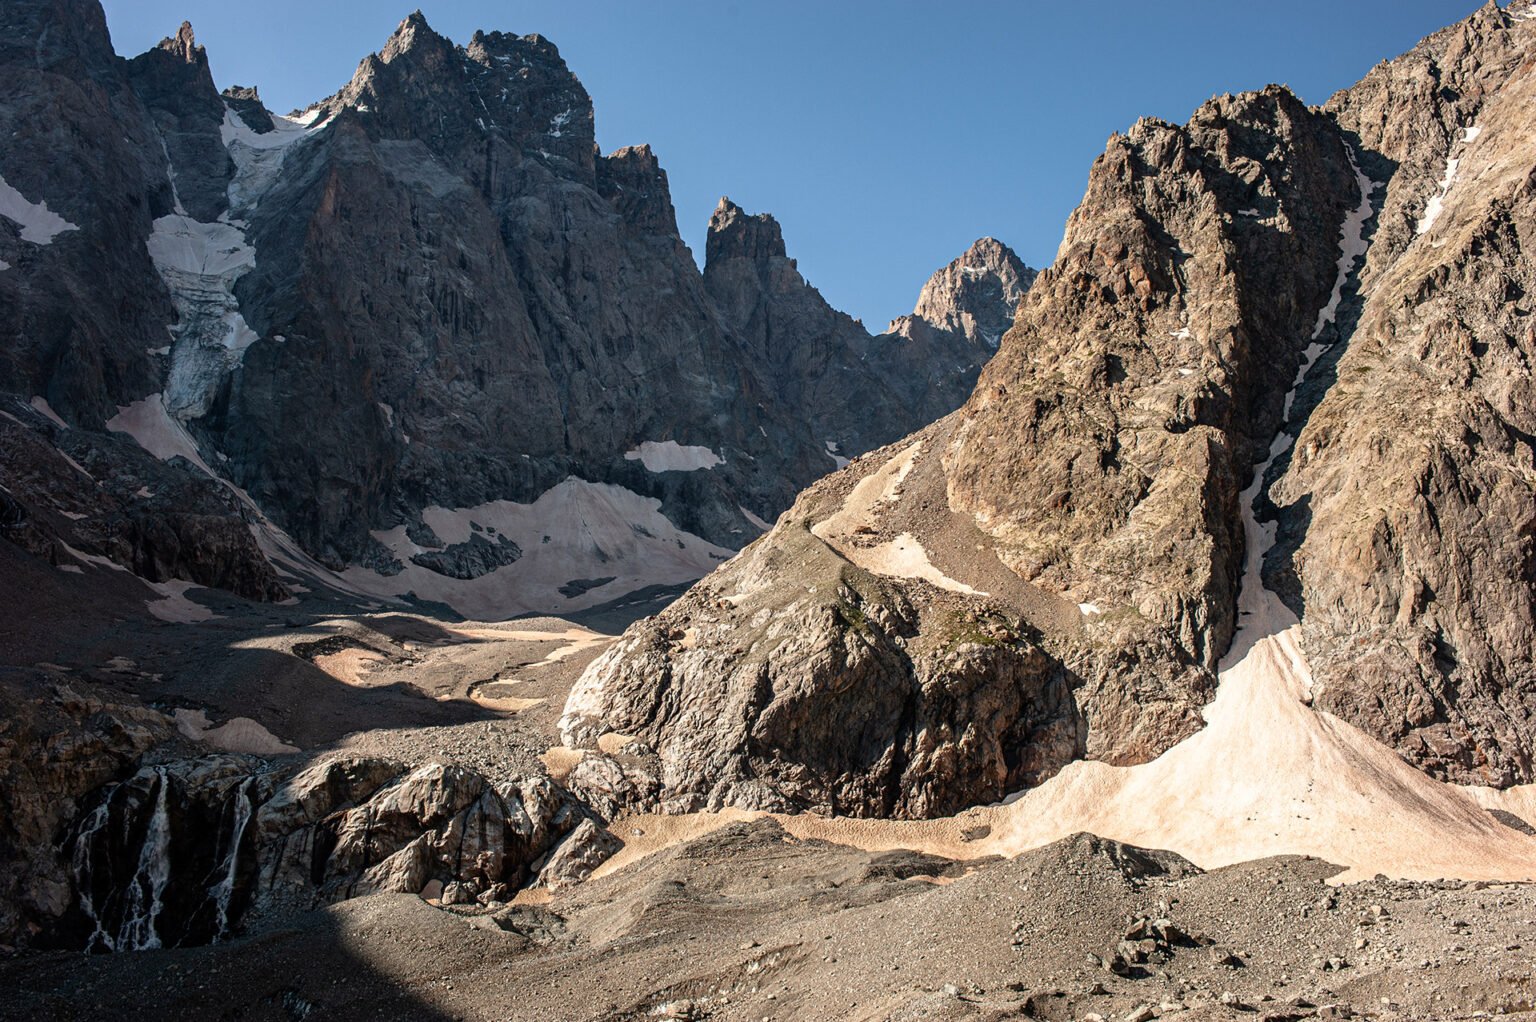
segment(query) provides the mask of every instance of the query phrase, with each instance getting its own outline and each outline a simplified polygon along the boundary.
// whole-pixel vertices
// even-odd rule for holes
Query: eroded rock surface
[[[1500,787],[1532,779],[1536,688],[1529,657],[1536,603],[1531,533],[1533,401],[1527,295],[1534,279],[1524,240],[1533,213],[1530,58],[1536,37],[1529,8],[1488,5],[1313,110],[1280,87],[1209,101],[1182,127],[1145,119],[1111,140],[1067,229],[1057,262],[1037,279],[965,407],[944,422],[866,458],[811,488],[771,534],[657,620],[641,623],[582,679],[567,709],[566,743],[591,750],[604,729],[637,736],[655,759],[584,768],[618,795],[669,805],[672,791],[751,806],[793,800],[833,777],[852,806],[824,796],[816,805],[847,813],[918,813],[995,796],[997,777],[967,760],[962,732],[975,708],[934,700],[924,728],[954,775],[950,797],[894,804],[848,782],[910,764],[906,717],[887,717],[878,694],[886,682],[843,649],[863,650],[864,620],[830,612],[842,576],[857,567],[880,579],[882,611],[942,599],[992,600],[1072,693],[1075,742],[1000,725],[991,764],[1057,764],[1076,755],[1122,765],[1147,761],[1196,731],[1234,634],[1244,543],[1238,497],[1258,464],[1270,465],[1255,506],[1279,533],[1264,578],[1302,617],[1304,699],[1362,728],[1438,778]],[[860,690],[817,744],[772,731],[782,694],[798,685],[818,694]],[[898,614],[873,649],[914,651],[943,634],[931,616]],[[921,684],[923,703],[968,675],[961,664],[939,664]],[[838,741],[878,746],[851,769]],[[776,673],[755,666],[780,644],[791,650]]]

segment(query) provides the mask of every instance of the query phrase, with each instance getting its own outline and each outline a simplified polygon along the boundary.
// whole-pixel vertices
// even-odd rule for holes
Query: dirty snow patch
[[[129,435],[151,454],[163,462],[178,456],[184,457],[212,477],[218,478],[198,452],[196,444],[182,425],[171,418],[164,405],[161,394],[156,393],[128,406],[120,406],[116,415],[105,424],[108,430]]]
[[[206,711],[177,708],[173,714],[179,733],[192,740],[201,741],[221,750],[237,754],[265,756],[290,754],[300,751],[296,746],[283,742],[257,721],[246,717],[236,717],[216,727],[209,722]]]
[[[713,468],[726,460],[707,447],[694,445],[679,445],[675,440],[660,441],[644,441],[636,448],[625,453],[624,458],[631,461],[639,460],[649,472],[656,473],[671,471],[693,471]]]
[[[58,234],[80,229],[74,224],[48,209],[46,202],[32,203],[0,176],[0,214],[15,223],[20,229],[20,239],[39,245],[50,245]]]
[[[347,585],[374,597],[400,597],[413,593],[418,599],[441,602],[468,618],[495,621],[526,613],[570,612],[589,608],[650,585],[673,585],[699,579],[735,553],[675,527],[660,511],[661,502],[618,486],[568,478],[528,504],[502,500],[464,509],[426,508],[421,517],[445,545],[465,543],[475,534],[507,537],[523,551],[520,559],[474,579],[453,579],[411,562],[411,557],[424,551],[410,540],[403,525],[373,534],[405,567],[391,577],[354,565],[339,576]],[[568,598],[559,590],[573,579],[613,577],[613,581]]]
[[[29,400],[29,405],[60,428],[68,428],[67,424],[51,407],[48,401],[41,396],[34,396]]]
[[[825,443],[825,453],[834,461],[836,469],[842,469],[851,463],[849,459],[838,454],[839,446],[837,442],[828,439]]]
[[[743,506],[738,505],[738,509],[745,518],[754,526],[764,532],[768,532],[772,529],[772,525]]]
[[[163,597],[158,600],[146,601],[146,607],[152,615],[165,622],[188,624],[206,621],[218,616],[210,609],[189,599],[186,594],[189,589],[202,588],[194,583],[181,580],[172,580],[162,583],[146,583]]]

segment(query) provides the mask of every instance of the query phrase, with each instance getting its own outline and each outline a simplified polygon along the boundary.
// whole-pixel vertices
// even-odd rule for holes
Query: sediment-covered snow
[[[410,557],[425,550],[409,540],[403,526],[374,535],[406,568],[391,577],[355,565],[340,575],[354,589],[376,596],[397,597],[413,592],[419,599],[443,602],[464,616],[481,620],[503,619],[529,612],[575,611],[605,602],[646,586],[679,584],[701,578],[735,553],[675,527],[660,511],[660,502],[621,487],[569,478],[528,504],[499,500],[468,509],[427,508],[421,518],[447,546],[467,542],[478,531],[492,540],[504,535],[522,549],[522,558],[476,579],[456,580],[412,563]],[[559,588],[576,579],[614,579],[568,598]]]
[[[849,464],[850,460],[838,454],[839,446],[837,442],[828,439],[825,443],[825,451],[830,458],[834,461],[836,469],[841,469]]]
[[[0,176],[0,214],[15,223],[20,229],[20,239],[39,245],[50,245],[58,235],[67,231],[79,230],[78,226],[70,222],[49,209],[45,201],[32,202]]]
[[[269,756],[296,753],[298,748],[279,739],[256,720],[246,717],[235,717],[216,727],[208,720],[206,711],[178,707],[173,714],[178,730],[185,736],[231,753],[247,755]]]
[[[48,401],[43,396],[33,396],[29,401],[29,405],[60,428],[69,428],[65,422],[51,407]]]
[[[218,477],[202,458],[195,443],[184,427],[170,416],[160,394],[156,393],[128,406],[119,406],[117,415],[106,422],[107,430],[128,434],[151,454],[164,461],[180,455],[212,477]]]
[[[636,448],[625,453],[625,460],[639,460],[648,471],[655,473],[670,471],[693,471],[712,468],[725,463],[725,459],[708,447],[693,445],[679,445],[675,440],[661,441],[644,441]]]
[[[181,580],[172,580],[162,583],[146,583],[161,595],[160,599],[146,601],[146,607],[153,616],[167,622],[189,624],[209,620],[217,616],[207,607],[195,602],[186,596],[188,590],[202,587],[190,582]]]

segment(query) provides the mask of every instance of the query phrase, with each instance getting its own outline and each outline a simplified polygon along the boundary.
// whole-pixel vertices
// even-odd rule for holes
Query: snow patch
[[[39,245],[50,245],[58,234],[79,229],[77,225],[73,224],[49,209],[45,201],[34,203],[28,200],[17,190],[0,177],[0,214],[20,227],[20,239]]]
[[[1326,328],[1335,322],[1344,286],[1356,263],[1364,256],[1368,246],[1364,236],[1364,226],[1373,213],[1372,196],[1378,185],[1360,170],[1351,150],[1349,156],[1361,197],[1359,205],[1348,213],[1342,226],[1336,280],[1328,301],[1320,312],[1290,391],[1286,395],[1283,407],[1283,417],[1288,423],[1297,390],[1317,360],[1328,347],[1319,340]]]
[[[1416,235],[1424,235],[1432,228],[1442,212],[1445,198],[1454,182],[1460,161],[1458,156],[1448,155],[1443,177],[1436,192],[1428,201],[1416,229]],[[1479,126],[1473,126],[1466,129],[1463,140],[1463,144],[1473,141],[1482,132]]]
[[[282,741],[253,718],[235,717],[216,727],[211,724],[204,710],[177,708],[173,714],[179,732],[190,740],[201,741],[221,750],[237,754],[265,756],[291,754],[300,751],[297,747]]]
[[[29,405],[60,428],[68,428],[67,424],[51,407],[48,401],[41,396],[34,396],[29,400]]]
[[[146,601],[146,607],[153,616],[167,622],[187,624],[205,621],[218,617],[212,610],[189,599],[186,594],[189,589],[202,588],[194,583],[181,580],[172,580],[162,583],[146,583],[163,597],[158,600]]]
[[[692,445],[680,445],[674,441],[644,441],[636,448],[625,453],[625,460],[639,460],[649,472],[656,473],[671,471],[692,471],[711,468],[725,463],[725,459],[708,447]]]
[[[183,426],[169,415],[160,394],[156,393],[127,406],[119,406],[117,415],[107,421],[106,426],[109,431],[127,434],[152,455],[164,462],[178,456],[185,458],[210,476],[218,477],[202,458],[193,439]]]
[[[825,452],[834,462],[836,469],[841,469],[850,464],[850,459],[841,456],[837,453],[839,449],[839,443],[828,439],[825,443]]]
[[[384,598],[414,594],[419,599],[443,602],[462,615],[479,620],[500,620],[526,613],[582,610],[650,585],[673,585],[698,579],[735,554],[675,527],[660,511],[661,502],[618,486],[568,478],[527,504],[501,500],[466,509],[427,508],[422,519],[446,545],[468,542],[478,526],[487,534],[504,535],[523,550],[520,559],[473,580],[453,579],[412,563],[410,557],[422,551],[400,526],[373,534],[406,567],[398,574],[388,577],[357,565],[342,572],[341,579],[357,591]],[[559,590],[574,579],[609,577],[615,580],[568,598]]]
[[[738,509],[745,518],[754,526],[764,532],[768,532],[772,529],[772,525],[743,506],[738,505]]]
[[[1093,616],[1102,615],[1102,611],[1096,604],[1089,602],[1084,602],[1077,605],[1081,613],[1086,616]]]
[[[273,115],[274,131],[263,133],[254,132],[231,108],[226,107],[221,133],[222,140],[236,167],[236,172],[228,188],[231,211],[248,214],[275,182],[290,148],[296,143],[314,136],[330,123],[330,118],[316,123],[321,111],[319,107],[313,108],[297,119]]]

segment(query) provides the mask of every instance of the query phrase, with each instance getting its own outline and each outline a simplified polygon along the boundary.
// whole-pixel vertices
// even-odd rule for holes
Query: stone
[[[582,820],[552,851],[537,875],[536,885],[552,890],[559,890],[584,881],[595,868],[621,848],[624,844],[603,826],[590,818]]]
[[[458,881],[451,881],[444,886],[441,901],[443,905],[469,905],[476,903],[476,895],[473,888],[468,884]]]

